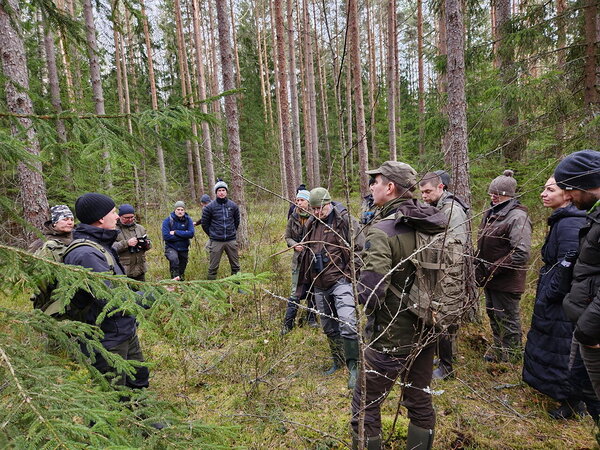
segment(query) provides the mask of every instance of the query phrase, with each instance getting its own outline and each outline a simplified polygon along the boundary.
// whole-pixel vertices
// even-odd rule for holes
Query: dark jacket
[[[223,199],[218,198],[214,200],[203,209],[201,223],[203,229],[210,239],[217,241],[230,241],[236,239],[236,235],[240,222],[240,214],[238,206],[232,201],[227,198]]]
[[[600,287],[600,208],[596,205],[587,216],[586,224],[581,228],[579,236],[579,255],[573,269],[573,280],[570,292],[565,298],[563,304],[567,317],[576,323],[575,337],[582,343],[586,345],[595,345],[600,343],[600,297],[599,293]]]
[[[406,306],[407,298],[414,279],[415,267],[409,259],[416,249],[415,229],[406,224],[402,217],[396,217],[395,212],[400,210],[403,215],[418,219],[433,232],[442,232],[446,229],[447,221],[444,213],[431,206],[421,204],[414,199],[396,199],[392,205],[385,204],[382,209],[389,214],[371,226],[367,234],[363,255],[364,265],[361,271],[358,286],[358,302],[364,305],[368,320],[366,333],[370,346],[377,350],[394,355],[406,355],[417,348],[424,324]],[[402,299],[388,286],[393,283],[397,290],[406,294]]]
[[[354,258],[356,271],[360,268],[360,258],[359,253],[363,250],[364,236],[360,231],[358,221],[350,216],[344,205],[331,201],[332,209],[329,215],[322,221],[316,219],[313,215],[307,222],[305,240],[309,249],[303,253],[300,266],[301,282],[299,286],[303,284],[312,284],[321,289],[328,289],[340,279],[351,279],[350,262],[351,252],[348,246],[351,242],[350,229],[350,222],[355,233],[354,240]],[[315,258],[319,258],[323,261],[322,270],[318,270]]]
[[[306,232],[305,227],[309,217],[302,218],[295,210],[289,217],[284,237],[287,245],[291,247],[295,246],[302,241]],[[292,264],[294,268],[300,263],[301,256],[304,251],[298,252],[294,250],[292,258]]]
[[[130,338],[136,331],[136,317],[119,312],[114,314],[107,314],[100,326],[105,336],[100,340],[107,349],[112,348]],[[118,256],[112,247],[117,236],[118,230],[108,230],[81,223],[74,231],[74,239],[85,239],[94,241],[98,243],[114,256],[116,263],[114,270],[115,275],[124,275],[124,271],[119,262]],[[76,265],[91,269],[95,272],[110,272],[110,267],[106,259],[99,250],[90,246],[80,246],[68,253],[64,259],[65,264]],[[80,310],[89,308],[84,321],[89,324],[95,324],[98,316],[106,304],[106,300],[97,298],[85,291],[78,290],[71,303],[72,307]],[[105,283],[110,286],[109,282]]]
[[[485,212],[480,226],[478,238],[478,247],[475,265],[478,285],[493,290],[512,293],[524,293],[527,268],[531,243],[532,226],[525,206],[521,205],[517,199],[512,199],[494,206]]]
[[[38,239],[31,243],[28,249],[29,252],[34,253],[38,250],[42,248],[45,243],[50,240],[54,240],[66,246],[73,240],[73,232],[66,233],[55,230],[52,226],[52,221],[46,221],[42,230],[44,237],[43,239]]]
[[[125,269],[128,276],[133,277],[137,277],[148,272],[148,267],[146,259],[146,252],[150,247],[137,251],[131,252],[127,241],[133,237],[140,238],[148,234],[142,225],[136,223],[125,225],[118,222],[116,227],[119,231],[114,247],[119,255],[121,263]]]
[[[190,243],[190,239],[194,237],[195,230],[193,222],[189,215],[186,212],[183,217],[179,217],[173,212],[163,221],[162,230],[163,239],[166,247],[170,247],[178,251],[188,251]],[[174,235],[170,235],[170,231],[175,231]]]
[[[567,318],[562,306],[563,299],[568,292],[569,284],[565,277],[570,278],[570,272],[560,264],[568,251],[577,251],[579,244],[578,234],[580,229],[585,223],[585,212],[577,209],[573,204],[554,211],[548,220],[550,228],[541,252],[544,265],[540,270],[531,327],[528,333],[524,357],[523,380],[533,388],[559,401],[568,399],[573,394],[570,379],[572,375],[568,367],[574,324]]]

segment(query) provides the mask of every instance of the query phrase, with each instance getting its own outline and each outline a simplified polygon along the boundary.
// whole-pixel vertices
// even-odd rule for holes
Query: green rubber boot
[[[376,436],[364,436],[364,440],[365,440],[363,449],[367,450],[379,450],[382,448],[381,443],[381,436],[380,435]],[[352,430],[352,450],[359,450],[359,441],[358,434]]]
[[[331,375],[343,367],[344,363],[343,345],[341,337],[333,338],[328,337],[328,342],[330,347],[333,365],[328,369],[324,371],[324,375]]]
[[[346,365],[349,371],[348,389],[354,390],[357,381],[358,371],[359,349],[359,343],[357,339],[351,339],[343,338],[344,352]]]
[[[408,431],[406,445],[406,450],[431,450],[434,438],[434,430],[421,428],[410,423],[409,422]]]

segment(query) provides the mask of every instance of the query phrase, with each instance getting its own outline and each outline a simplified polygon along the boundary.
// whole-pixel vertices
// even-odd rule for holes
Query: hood
[[[62,232],[55,230],[52,226],[52,222],[49,220],[44,223],[44,228],[41,230],[44,236],[51,237],[69,237],[71,236],[73,232],[67,232],[69,233]]]
[[[568,217],[586,217],[586,212],[577,208],[572,203],[567,206],[562,208],[559,208],[552,212],[552,213],[548,219],[548,226],[553,224],[561,219]]]
[[[186,213],[185,212],[183,217],[181,217],[181,218],[176,215],[175,212],[173,212],[170,214],[172,219],[178,221],[183,222],[188,220],[189,218],[188,214]]]
[[[118,230],[110,230],[101,228],[86,224],[79,224],[75,229],[73,233],[73,239],[90,239],[110,247],[115,241],[119,232]]]
[[[429,234],[434,234],[444,232],[448,224],[447,219],[445,214],[433,206],[423,204],[414,199],[406,200],[399,205],[395,217],[395,224],[405,224],[421,232]]]

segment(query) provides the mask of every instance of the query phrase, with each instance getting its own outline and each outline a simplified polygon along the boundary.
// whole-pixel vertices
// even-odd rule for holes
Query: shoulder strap
[[[102,253],[106,260],[108,264],[111,271],[115,274],[115,270],[116,262],[111,252],[106,249],[101,245],[94,241],[86,239],[76,239],[69,245],[63,255],[63,260],[70,252],[79,247],[85,246],[89,246],[94,248],[98,250]]]

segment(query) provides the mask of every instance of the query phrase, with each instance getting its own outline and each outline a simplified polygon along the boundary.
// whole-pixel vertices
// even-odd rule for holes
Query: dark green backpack
[[[74,240],[68,245],[54,239],[48,239],[41,248],[37,250],[34,254],[53,261],[62,263],[67,254],[78,247],[89,246],[99,250],[104,256],[113,274],[116,263],[113,255],[102,246],[94,241],[83,239],[78,239]],[[86,311],[80,311],[76,312],[67,304],[64,315],[59,313],[63,302],[52,299],[52,295],[57,286],[57,282],[55,281],[47,284],[39,285],[39,292],[33,295],[30,299],[33,303],[34,309],[39,309],[49,315],[59,319],[66,318],[78,320],[85,316]]]

